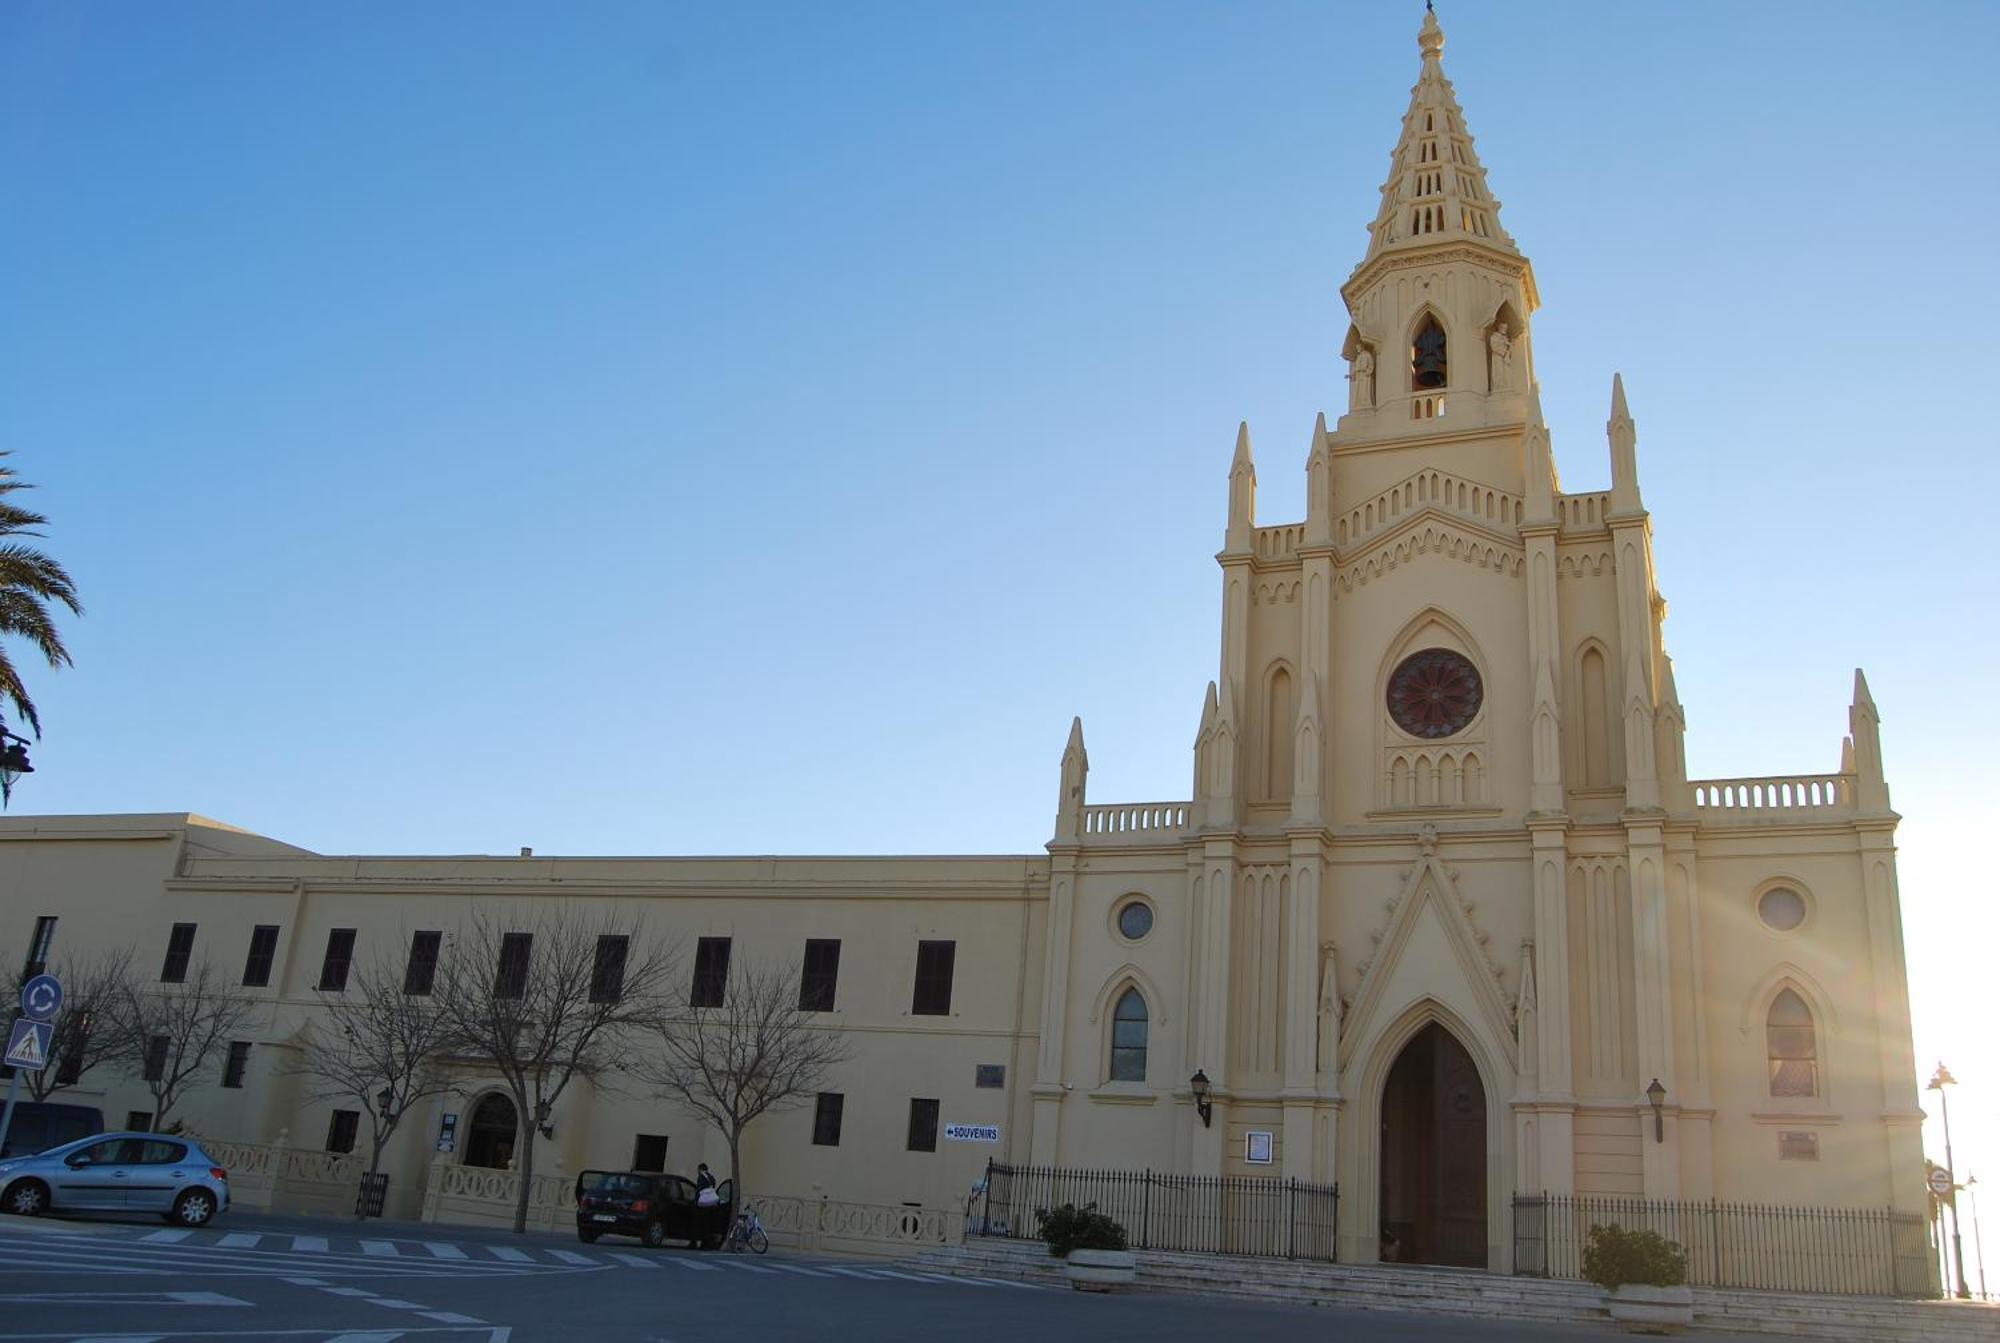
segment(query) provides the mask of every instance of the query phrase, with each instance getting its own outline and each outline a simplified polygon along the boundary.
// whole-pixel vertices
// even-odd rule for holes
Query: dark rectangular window
[[[157,1082],[164,1078],[170,1041],[167,1035],[153,1035],[148,1041],[143,1058],[142,1080],[149,1082]]]
[[[839,1146],[840,1142],[844,1097],[843,1093],[818,1093],[816,1103],[812,1141],[814,1145]]]
[[[153,1119],[153,1112],[129,1111],[127,1118],[126,1131],[147,1132],[151,1130]]]
[[[801,974],[798,1008],[802,1011],[832,1011],[835,1003],[841,943],[836,939],[807,939]]]
[[[1005,1088],[1006,1066],[994,1064],[976,1064],[975,1083],[976,1087],[984,1089],[1000,1089]]]
[[[172,928],[168,946],[162,966],[160,977],[161,982],[174,983],[185,982],[196,933],[196,925],[192,923],[175,923]]]
[[[341,1109],[332,1111],[326,1143],[326,1151],[338,1153],[350,1153],[354,1151],[358,1129],[359,1111]]]
[[[621,999],[630,941],[627,935],[601,935],[597,938],[589,998],[592,1003],[615,1003]]]
[[[279,931],[279,927],[274,925],[258,925],[254,927],[241,982],[244,986],[259,987],[268,986],[273,967]]]
[[[955,957],[955,941],[920,941],[911,1013],[921,1015],[946,1015],[950,1014]]]
[[[252,1042],[245,1041],[231,1041],[221,1084],[224,1088],[242,1089]]]
[[[731,945],[731,938],[705,937],[698,940],[690,1002],[695,1007],[718,1007],[723,1005],[726,995]]]
[[[441,931],[417,931],[413,935],[405,977],[404,994],[415,996],[427,996],[432,993],[440,952],[442,935]]]
[[[664,1172],[669,1139],[667,1135],[636,1134],[631,1170],[644,1172]]]
[[[502,938],[493,996],[502,999],[519,999],[525,992],[528,979],[533,936],[528,933],[505,933]]]
[[[318,986],[321,991],[340,991],[346,988],[353,957],[357,930],[350,928],[337,928],[330,930]]]
[[[936,1099],[912,1098],[910,1106],[907,1149],[911,1151],[934,1152],[937,1146],[940,1102]]]
[[[58,916],[39,916],[36,920],[22,975],[23,980],[45,972],[47,968]]]

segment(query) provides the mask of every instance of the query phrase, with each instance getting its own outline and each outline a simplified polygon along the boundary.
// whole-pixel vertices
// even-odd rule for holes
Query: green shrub
[[[1123,1250],[1128,1247],[1125,1229],[1109,1216],[1097,1212],[1095,1202],[1078,1209],[1074,1204],[1065,1204],[1054,1210],[1038,1210],[1041,1237],[1047,1242],[1051,1257],[1065,1258],[1074,1250]]]
[[[1616,1224],[1591,1226],[1582,1260],[1583,1276],[1608,1290],[1624,1284],[1668,1287],[1685,1284],[1687,1275],[1686,1255],[1681,1246],[1650,1230],[1626,1231]]]

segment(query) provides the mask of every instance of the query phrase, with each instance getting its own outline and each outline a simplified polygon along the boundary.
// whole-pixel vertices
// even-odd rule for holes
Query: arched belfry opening
[[[1487,1264],[1487,1102],[1478,1070],[1464,1046],[1443,1026],[1433,1021],[1417,1033],[1401,1051],[1386,1078],[1381,1109],[1380,1216],[1383,1261],[1485,1268]]]
[[[1444,389],[1448,383],[1449,365],[1447,336],[1444,329],[1435,314],[1427,312],[1415,329],[1411,343],[1411,390],[1419,392]]]

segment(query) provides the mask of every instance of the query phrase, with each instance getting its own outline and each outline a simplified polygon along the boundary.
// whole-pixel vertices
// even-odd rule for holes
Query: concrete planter
[[[1611,1318],[1635,1332],[1650,1333],[1667,1333],[1678,1327],[1690,1327],[1693,1323],[1693,1300],[1691,1287],[1685,1286],[1662,1287],[1622,1283],[1607,1294],[1606,1304]]]
[[[1136,1260],[1130,1250],[1101,1250],[1075,1249],[1065,1259],[1065,1276],[1073,1288],[1087,1291],[1108,1292],[1130,1288],[1136,1281]]]

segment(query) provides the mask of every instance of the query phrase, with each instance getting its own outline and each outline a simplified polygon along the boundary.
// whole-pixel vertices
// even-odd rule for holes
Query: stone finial
[[[1850,736],[1853,744],[1853,762],[1856,779],[1856,804],[1863,811],[1887,811],[1890,805],[1880,741],[1880,716],[1862,671],[1856,668],[1853,700],[1849,715]]]
[[[1329,544],[1332,537],[1333,494],[1330,437],[1327,429],[1325,413],[1317,415],[1307,462],[1307,513],[1305,535],[1309,543]]]
[[[1421,54],[1424,60],[1440,59],[1445,43],[1445,36],[1437,19],[1433,8],[1427,3],[1424,19],[1420,28],[1418,43]]]
[[[1055,838],[1074,842],[1080,839],[1083,810],[1085,806],[1088,764],[1080,716],[1074,718],[1061,759],[1059,805]]]
[[[1225,548],[1232,551],[1248,551],[1251,546],[1251,534],[1255,525],[1255,498],[1256,476],[1247,421],[1240,423],[1229,475],[1229,509]]]
[[[1524,516],[1525,521],[1546,523],[1557,521],[1554,501],[1559,488],[1559,480],[1553,459],[1552,438],[1545,419],[1537,381],[1530,384],[1528,394],[1528,411],[1523,443],[1526,475],[1526,505]]]
[[[1636,426],[1629,412],[1621,375],[1614,372],[1611,413],[1606,425],[1610,446],[1612,485],[1612,507],[1614,511],[1625,512],[1637,511],[1641,506],[1636,464]]]

